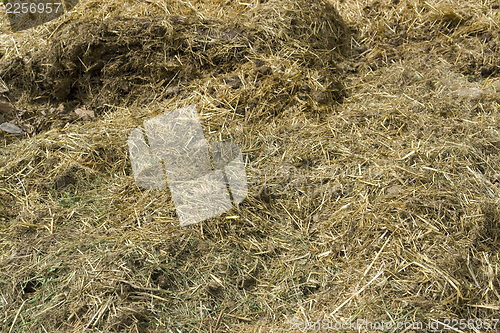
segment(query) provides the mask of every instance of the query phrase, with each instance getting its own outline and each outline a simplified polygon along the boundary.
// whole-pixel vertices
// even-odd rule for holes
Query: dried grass
[[[95,122],[73,121],[60,129],[48,122],[28,138],[7,137],[0,154],[0,324],[3,331],[119,331],[290,332],[293,320],[312,323],[326,319],[346,323],[361,319],[397,323],[455,319],[499,318],[498,240],[499,224],[499,103],[498,10],[494,2],[334,1],[349,30],[326,29],[324,15],[315,7],[323,2],[287,2],[241,3],[158,1],[122,5],[115,2],[84,2],[65,18],[13,36],[20,55],[44,44],[74,21],[87,18],[162,16],[176,15],[196,23],[183,30],[186,41],[207,42],[197,31],[222,31],[236,21],[250,41],[261,41],[262,48],[242,48],[246,56],[238,62],[231,57],[227,67],[208,66],[200,77],[176,83],[182,92],[167,92],[168,85],[160,87],[158,95],[147,103],[101,104]],[[250,194],[238,208],[199,224],[183,228],[178,225],[170,193],[139,189],[133,182],[126,143],[127,135],[145,119],[187,104],[197,104],[208,141],[232,140],[243,149]],[[180,60],[209,59],[240,46],[239,36],[212,49],[190,53]],[[12,59],[17,53],[9,38],[3,37],[2,52]],[[23,101],[12,101],[18,109],[30,107],[30,95],[25,93]],[[268,66],[271,72],[263,76],[253,71]],[[325,35],[338,44],[325,46]],[[23,42],[29,34],[40,37]],[[19,125],[31,121],[20,117]],[[79,103],[90,103],[87,95]]]

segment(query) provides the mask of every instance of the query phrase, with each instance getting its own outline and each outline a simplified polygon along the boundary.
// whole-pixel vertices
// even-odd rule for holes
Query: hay
[[[308,63],[307,70],[316,70],[321,80],[313,92],[319,89],[323,97],[319,102],[326,103],[329,99],[340,100],[343,96],[341,81],[330,73],[335,66],[335,49],[340,46],[345,38],[343,23],[331,5],[323,2],[311,7],[307,2],[291,2],[280,15],[268,9],[276,7],[275,3],[259,6],[227,21],[191,16],[183,17],[172,15],[153,18],[139,18],[113,17],[103,20],[87,18],[59,28],[52,36],[52,42],[48,48],[31,56],[13,58],[5,62],[0,69],[1,76],[12,86],[11,98],[29,103],[30,107],[24,118],[37,117],[37,108],[47,108],[47,104],[65,103],[68,114],[78,105],[85,104],[100,113],[104,112],[108,105],[131,106],[142,105],[193,90],[211,78],[218,78],[237,91],[233,94],[224,93],[225,99],[243,106],[251,100],[256,103],[260,98],[272,104],[266,107],[272,115],[285,104],[293,105],[297,103],[293,97],[298,91],[296,80],[311,73],[293,73],[295,80],[290,80],[282,63],[277,61]],[[37,124],[24,123],[33,133],[50,127],[50,119],[39,120]],[[263,65],[255,66],[251,61],[257,61]]]
[[[440,3],[412,1],[313,2],[299,1],[237,3],[157,1],[143,3],[85,2],[76,7],[77,11],[39,28],[13,35],[14,42],[3,42],[0,76],[10,90],[4,94],[16,108],[6,116],[31,134],[22,137],[3,134],[0,164],[0,325],[3,331],[106,331],[155,332],[172,330],[214,332],[290,331],[294,323],[327,321],[346,323],[362,320],[396,323],[497,318],[499,309],[498,249],[499,215],[499,110],[498,3],[449,1]],[[207,142],[232,140],[243,149],[250,193],[239,207],[202,223],[180,228],[169,191],[140,190],[133,182],[126,141],[130,131],[156,115],[190,104],[197,104]],[[98,65],[108,45],[114,55],[91,75],[87,70]],[[95,118],[81,119],[74,109],[95,110]],[[58,85],[71,78],[71,90],[56,94]],[[41,65],[48,62],[63,69],[56,72]],[[29,34],[37,34],[38,39],[22,42]],[[133,82],[123,91],[122,82]]]

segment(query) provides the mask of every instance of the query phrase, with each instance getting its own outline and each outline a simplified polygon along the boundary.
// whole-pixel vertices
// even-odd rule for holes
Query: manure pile
[[[498,0],[474,1],[367,0],[359,1],[256,0],[240,2],[160,0],[144,1],[81,1],[71,12],[39,27],[12,34],[5,13],[0,13],[0,120],[23,130],[23,134],[0,132],[0,332],[279,332],[320,330],[346,332],[432,332],[450,324],[457,332],[498,331],[500,315],[499,247],[500,217],[500,13]],[[248,196],[240,205],[221,215],[187,227],[180,227],[170,191],[140,189],[134,182],[127,143],[128,135],[145,121],[172,110],[195,104],[207,142],[230,141],[241,147],[248,183]]]
[[[63,104],[67,121],[74,121],[78,117],[72,111],[80,105],[86,105],[100,113],[112,106],[126,107],[132,105],[139,107],[170,97],[199,91],[200,86],[207,85],[208,91],[202,92],[211,98],[220,100],[218,107],[241,107],[237,114],[245,114],[243,108],[250,106],[251,110],[266,100],[265,110],[259,110],[273,115],[298,104],[294,97],[302,90],[298,83],[298,76],[307,82],[310,71],[315,71],[320,83],[310,82],[309,99],[316,99],[323,104],[343,98],[344,90],[335,68],[335,49],[346,41],[346,36],[342,22],[332,5],[324,2],[314,4],[289,2],[281,14],[269,10],[282,5],[276,1],[229,20],[174,15],[132,18],[116,16],[104,19],[86,18],[69,23],[52,34],[47,47],[1,62],[0,72],[4,81],[10,88],[9,98],[26,103],[26,111],[22,116],[21,124],[31,133],[51,128],[51,117],[40,117],[40,111]],[[274,60],[272,69],[265,60],[271,57],[284,58],[288,63],[301,62],[305,71],[292,71]],[[216,89],[216,85],[226,85],[234,90],[229,97],[227,92]],[[215,79],[210,85],[205,83]]]

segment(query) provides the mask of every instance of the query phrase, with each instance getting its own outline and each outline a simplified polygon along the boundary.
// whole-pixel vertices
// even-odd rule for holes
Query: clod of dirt
[[[305,296],[313,293],[317,291],[321,286],[317,281],[309,281],[300,287]]]
[[[320,104],[327,104],[328,102],[328,97],[327,93],[323,92],[319,92],[315,94],[315,100]]]
[[[259,69],[259,70],[263,75],[267,75],[271,73],[272,72],[271,68],[267,66],[264,66]]]
[[[248,103],[248,110],[251,111],[258,105],[258,101],[255,99],[251,99]]]
[[[482,77],[487,77],[491,75],[495,72],[495,68],[492,66],[485,66],[480,69],[480,73]]]
[[[256,59],[255,58],[254,63],[257,67],[261,67],[261,66],[265,65],[265,61],[264,61],[260,59]]]
[[[222,274],[227,273],[228,269],[228,264],[224,262],[225,263],[220,263],[217,265],[217,269],[220,274]]]
[[[15,112],[15,108],[14,107],[11,103],[2,101],[0,101],[0,113],[7,115],[11,113]]]
[[[74,79],[70,78],[62,78],[64,79],[57,80],[51,93],[51,95],[55,100],[59,101],[63,101],[67,99],[71,92],[72,87],[74,83]]]
[[[363,52],[367,51],[367,47],[365,45],[361,45],[363,46],[355,47],[353,49],[354,51],[360,54],[365,53]]]
[[[232,79],[227,82],[227,85],[233,89],[236,89],[240,87],[241,85],[241,80],[237,77],[233,77]]]
[[[271,74],[272,71],[270,67],[266,66],[264,66],[260,68],[259,67],[258,72],[263,75],[267,75]]]
[[[170,285],[170,283],[167,277],[164,276],[166,275],[160,275],[158,278],[158,286],[163,289],[168,289]]]
[[[127,328],[132,325],[133,321],[134,323],[134,318],[128,314],[122,313],[116,318],[115,319],[112,325],[114,327],[119,330],[121,330]]]
[[[210,251],[210,249],[209,245],[205,242],[201,242],[197,245],[197,249],[200,253],[204,254]]]
[[[51,108],[48,110],[41,109],[40,113],[44,116],[37,115],[34,120],[32,124],[33,128],[38,131],[42,130],[46,128],[63,128],[66,124],[77,120],[80,116],[75,112],[71,112],[73,111],[73,107],[65,105],[61,103],[56,107]]]
[[[132,305],[134,306],[120,308],[118,309],[119,315],[113,319],[112,327],[116,330],[121,331],[131,326],[135,323],[147,323],[151,314],[149,310],[142,307],[142,305]]]
[[[253,277],[249,275],[245,277],[240,279],[238,282],[238,287],[244,289],[249,289],[256,285],[256,279]]]
[[[226,307],[229,311],[229,312],[233,312],[232,311],[237,305],[237,303],[232,300],[226,300],[224,303]]]
[[[72,185],[76,184],[76,180],[73,176],[68,174],[57,178],[54,183],[56,189],[62,189],[70,185]]]
[[[62,189],[70,185],[75,185],[77,182],[77,178],[75,174],[75,168],[73,167],[69,167],[71,168],[66,169],[63,173],[54,180],[54,185],[55,189]]]
[[[222,287],[220,284],[214,281],[212,281],[208,283],[206,287],[206,290],[210,295],[215,296],[219,296],[223,288]]]
[[[260,200],[265,203],[268,204],[270,204],[272,199],[272,189],[266,186],[265,185],[261,191],[260,190],[259,196]]]

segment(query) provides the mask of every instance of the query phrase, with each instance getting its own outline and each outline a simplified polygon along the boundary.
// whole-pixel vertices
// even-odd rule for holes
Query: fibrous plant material
[[[493,331],[493,321],[479,329],[489,319],[498,318],[500,286],[498,253],[500,142],[498,3],[494,1],[371,1],[285,2],[152,1],[147,3],[102,1],[81,3],[81,10],[38,29],[0,37],[2,77],[1,92],[11,99],[4,106],[6,120],[23,128],[28,135],[0,135],[0,330],[93,331],[114,331],[289,332],[295,325],[340,324],[358,321],[398,324],[443,323],[445,318],[472,321],[470,330]],[[126,143],[130,132],[158,114],[196,103],[206,141],[232,141],[241,148],[248,184],[248,197],[237,207],[216,218],[181,229],[170,192],[139,189],[134,182]],[[104,56],[107,43],[117,48],[103,65],[92,54]],[[61,85],[59,101],[53,89],[64,78],[72,80],[69,90]],[[40,58],[64,69],[49,74]],[[128,77],[138,81],[126,91],[117,92]],[[336,8],[345,22],[328,26],[338,15],[330,9]],[[71,33],[82,38],[55,39]],[[93,109],[95,117],[79,118]],[[374,331],[365,325],[356,331]],[[180,52],[168,49],[178,44]]]

